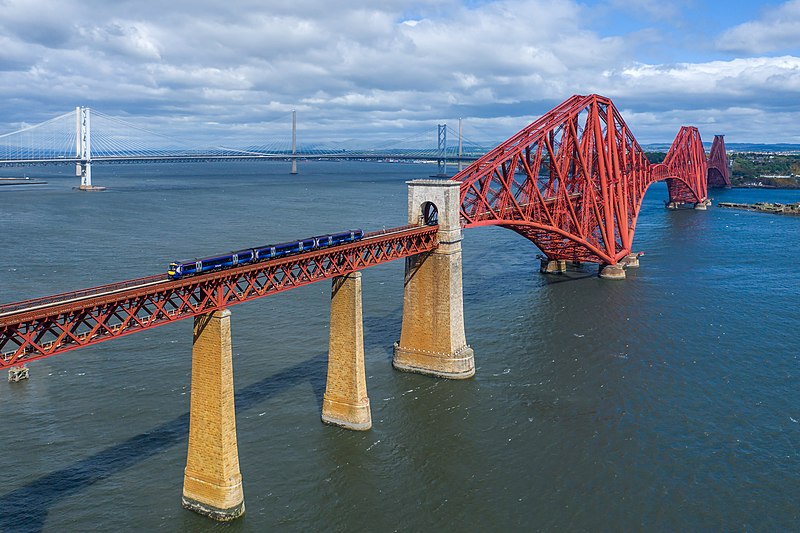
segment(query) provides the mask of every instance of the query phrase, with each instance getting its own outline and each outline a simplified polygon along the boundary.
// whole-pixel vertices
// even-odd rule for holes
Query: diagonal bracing
[[[344,275],[380,264],[431,251],[436,247],[438,226],[409,226],[365,235],[364,239],[353,243],[172,281],[162,275],[33,300],[0,306],[0,368],[6,368],[167,324],[312,283]]]
[[[667,180],[671,203],[703,203],[707,197],[706,177],[707,165],[699,133],[696,128],[682,127],[663,165],[651,165],[611,100],[598,95],[576,96],[567,100],[451,178],[461,183],[461,218],[463,227],[497,225],[514,230],[535,243],[548,258],[615,264],[630,253],[638,214],[646,190],[654,181]]]

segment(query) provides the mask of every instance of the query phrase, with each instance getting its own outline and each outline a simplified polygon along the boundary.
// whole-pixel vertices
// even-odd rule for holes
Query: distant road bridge
[[[448,163],[455,163],[460,172],[464,163],[473,161],[488,150],[472,142],[465,142],[461,132],[461,120],[457,131],[450,130],[451,136],[456,135],[457,143],[448,147],[447,140],[448,128],[446,124],[437,125],[435,132],[423,132],[399,141],[392,141],[379,146],[343,149],[334,146],[312,145],[298,146],[296,113],[292,112],[291,142],[281,138],[240,148],[217,146],[196,147],[85,107],[79,107],[74,110],[37,125],[29,126],[0,136],[0,166],[19,166],[75,164],[81,190],[94,190],[92,182],[92,168],[94,164],[122,163],[137,164],[147,163],[278,160],[291,160],[293,174],[297,173],[297,160],[340,160],[437,161],[439,175],[446,176]]]
[[[546,255],[540,269],[547,273],[563,273],[568,262],[597,262],[602,279],[625,279],[625,269],[639,266],[633,247],[634,231],[645,193],[651,184],[666,180],[669,208],[689,207],[704,210],[708,206],[709,167],[717,181],[727,167],[722,136],[716,137],[709,164],[698,128],[682,126],[663,163],[651,164],[611,100],[598,95],[573,96],[447,180],[416,180],[408,182],[408,226],[365,235],[363,240],[307,252],[300,247],[294,255],[171,280],[165,274],[0,306],[0,368],[15,370],[25,363],[189,318],[194,319],[189,439],[182,500],[184,507],[219,520],[231,520],[245,513],[236,434],[229,308],[234,305],[321,280],[332,280],[328,373],[322,411],[323,422],[365,431],[372,423],[364,363],[360,270],[403,257],[406,261],[401,332],[394,346],[393,366],[399,370],[461,380],[475,375],[474,351],[466,342],[463,311],[461,242],[463,228],[492,225],[508,228],[530,240]]]

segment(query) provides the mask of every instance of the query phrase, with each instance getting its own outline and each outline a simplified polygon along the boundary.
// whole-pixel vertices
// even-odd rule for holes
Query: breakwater
[[[0,186],[21,185],[42,185],[48,182],[37,179],[31,178],[26,176],[17,178],[11,177],[0,177]]]
[[[796,215],[800,215],[800,203],[785,204],[781,203],[758,202],[753,204],[728,202],[719,202],[717,207],[745,210],[766,213]]]

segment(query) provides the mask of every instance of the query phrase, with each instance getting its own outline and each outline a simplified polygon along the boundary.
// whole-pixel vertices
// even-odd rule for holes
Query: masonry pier
[[[551,260],[545,257],[540,260],[540,273],[553,274],[564,274],[567,270],[566,260]]]
[[[406,258],[402,328],[400,339],[394,346],[393,366],[398,370],[454,379],[470,378],[475,372],[473,349],[466,344],[463,311],[462,270],[460,210],[460,183],[447,180],[415,180],[408,182],[408,211],[410,224],[433,223],[435,219],[439,225],[438,237],[439,245],[435,251]]]
[[[640,265],[639,258],[641,254],[639,253],[631,253],[626,256],[619,261],[619,264],[623,265],[624,268],[638,268]]]
[[[332,279],[332,284],[328,370],[321,417],[323,422],[355,430],[369,430],[372,425],[369,399],[367,394],[364,359],[361,272],[355,272],[350,274]]]
[[[189,440],[184,482],[182,504],[186,508],[219,521],[230,521],[244,514],[245,509],[238,455],[234,401],[230,321],[230,311],[226,309],[195,317],[193,342]]]
[[[672,210],[685,209],[706,210],[711,204],[711,199],[705,199],[697,202],[670,201],[666,203],[666,208]]]
[[[598,274],[600,278],[614,280],[621,280],[626,279],[626,276],[623,264],[622,263],[610,264],[604,263],[600,264]]]

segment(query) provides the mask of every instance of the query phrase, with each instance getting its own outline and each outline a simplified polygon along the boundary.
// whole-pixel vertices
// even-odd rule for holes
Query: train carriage
[[[240,250],[229,254],[205,257],[191,261],[177,261],[169,264],[167,275],[169,279],[179,279],[183,277],[224,269],[259,261],[278,258],[289,255],[357,241],[363,238],[363,232],[360,228],[343,232],[312,237],[295,241]]]

